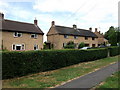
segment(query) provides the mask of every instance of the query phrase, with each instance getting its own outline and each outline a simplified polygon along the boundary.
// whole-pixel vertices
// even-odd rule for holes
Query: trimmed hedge
[[[21,76],[28,75],[28,74],[40,72],[45,71],[52,70],[67,66],[75,64],[82,62],[91,61],[91,60],[95,60],[107,57],[107,49],[103,48],[102,49],[98,49],[82,50],[60,50],[44,51],[34,51],[18,52],[2,52],[2,78],[5,79]]]
[[[108,48],[110,53],[110,56],[115,56],[120,54],[120,47],[116,46],[112,46],[114,47],[110,47]]]

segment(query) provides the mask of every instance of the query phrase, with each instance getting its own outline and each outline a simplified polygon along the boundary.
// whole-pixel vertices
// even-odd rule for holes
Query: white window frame
[[[67,44],[68,43],[63,43],[63,47],[65,47]]]
[[[64,35],[64,38],[69,38],[68,37],[68,35]],[[65,36],[66,36],[67,37],[65,37]]]
[[[74,36],[74,39],[76,39],[78,38],[78,36]],[[75,38],[75,37],[76,37],[77,38]]]
[[[84,37],[86,41],[87,40],[88,40],[89,37]]]
[[[17,51],[25,50],[25,44],[12,44],[12,50]],[[20,50],[16,50],[16,47],[19,46],[21,47]],[[13,45],[15,45],[15,49],[13,49]],[[24,45],[24,50],[22,46]]]
[[[95,40],[95,37],[92,37],[92,40]]]
[[[34,39],[38,38],[38,34],[31,34],[32,35],[29,37],[34,38],[36,38]],[[35,36],[33,37],[31,37],[33,35]]]
[[[36,50],[39,50],[39,45],[36,44],[34,44],[34,48],[35,48],[35,46],[37,46],[37,49]],[[34,49],[35,50],[35,49]]]
[[[15,37],[21,37],[22,37],[22,33],[17,32],[14,32],[13,35]],[[15,36],[15,35],[15,33],[16,33],[18,34]],[[20,33],[20,36],[17,36],[19,35]]]

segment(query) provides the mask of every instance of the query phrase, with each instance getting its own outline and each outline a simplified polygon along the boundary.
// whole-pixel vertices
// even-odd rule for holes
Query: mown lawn
[[[120,71],[119,71],[117,72],[111,76],[106,79],[106,80],[96,87],[97,88],[101,88],[99,89],[104,88],[119,88],[120,90],[120,84],[118,80],[120,79],[119,75],[120,77]]]
[[[86,74],[94,71],[98,69],[108,65],[117,61],[118,60],[118,56],[114,56],[116,57],[110,57],[94,61],[80,63],[75,65],[70,66],[55,70],[46,72],[39,73],[26,76],[25,76],[18,78],[11,79],[5,80],[3,80],[3,88],[42,88],[53,87],[57,85],[61,85],[60,84],[65,82],[67,81],[75,78]]]

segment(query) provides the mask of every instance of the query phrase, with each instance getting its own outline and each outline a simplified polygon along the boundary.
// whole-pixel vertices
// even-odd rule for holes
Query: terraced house
[[[100,30],[99,32],[97,28],[95,28],[95,32],[93,32],[97,35],[98,39],[98,46],[100,46],[102,44],[107,44],[108,42],[109,41],[105,39],[103,33],[100,32]]]
[[[77,28],[77,25],[73,25],[73,27],[67,27],[63,26],[55,25],[55,23],[56,22],[52,21],[51,26],[47,34],[47,42],[53,45],[54,49],[63,49],[66,44],[70,41],[73,41],[76,45],[77,48],[78,46],[81,42],[84,42],[85,44],[85,46],[93,47],[97,47],[98,45],[98,38],[96,34],[95,34],[91,31],[92,29],[91,27],[89,30],[81,29]]]
[[[0,25],[3,25],[0,28],[0,32],[2,32],[2,43],[1,45],[2,49],[6,49],[12,51],[12,50],[14,51],[18,50],[16,51],[23,50],[39,50],[43,48],[43,37],[44,33],[42,31],[38,26],[37,24],[37,20],[35,18],[34,23],[35,24],[29,23],[16,21],[4,19],[4,14],[0,13]]]

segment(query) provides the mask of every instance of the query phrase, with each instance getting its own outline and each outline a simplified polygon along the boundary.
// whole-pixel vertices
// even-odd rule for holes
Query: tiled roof
[[[78,29],[76,29],[68,27],[55,25],[56,26],[54,26],[56,31],[57,31],[58,34],[69,35],[83,36],[90,37],[96,37],[97,39],[97,37],[94,33],[89,30],[81,29],[76,28]]]
[[[97,36],[99,38],[104,38],[104,36],[98,32],[94,32]]]
[[[0,30],[5,31],[13,31],[20,32],[33,33],[42,34],[43,36],[44,33],[42,31],[37,25],[29,23],[21,22],[15,21],[4,19],[0,21],[1,24],[2,22],[2,28],[0,28]]]

